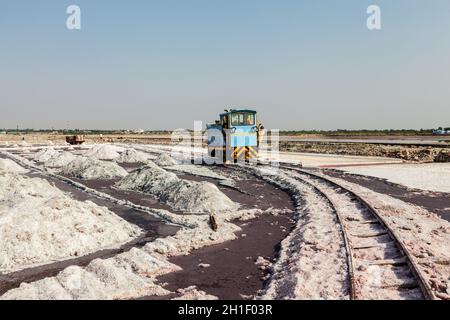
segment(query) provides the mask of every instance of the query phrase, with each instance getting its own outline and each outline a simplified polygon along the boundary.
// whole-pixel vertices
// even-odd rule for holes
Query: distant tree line
[[[280,135],[325,135],[329,136],[368,135],[431,135],[434,129],[422,129],[418,130],[414,129],[392,129],[374,130],[362,129],[356,130],[338,129],[336,130],[280,130]],[[78,134],[89,135],[99,135],[101,134],[106,135],[129,134],[152,134],[157,135],[159,134],[164,135],[171,134],[172,130],[147,130],[139,133],[132,130],[98,130],[94,129],[90,130],[74,129],[31,129],[28,128],[24,129],[0,129],[0,132],[11,134],[53,134],[74,135]],[[450,127],[439,127],[438,130],[442,130],[449,131]]]
[[[295,135],[310,134],[334,136],[345,135],[381,135],[430,135],[433,133],[433,129],[422,129],[418,130],[414,129],[392,129],[374,130],[362,129],[356,130],[339,129],[335,130],[288,130],[280,131],[280,134],[285,135]]]
[[[31,129],[28,128],[24,129],[0,129],[0,132],[5,132],[8,134],[54,134],[75,135],[79,134],[86,135],[97,135],[102,134],[106,135],[111,134],[139,134],[131,130],[94,130],[96,129],[91,130],[73,129]],[[145,134],[169,134],[173,131],[165,130],[147,130],[149,131],[138,132]]]

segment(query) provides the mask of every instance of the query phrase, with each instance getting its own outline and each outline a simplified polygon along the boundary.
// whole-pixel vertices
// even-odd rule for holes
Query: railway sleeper
[[[407,289],[407,290],[420,288],[419,284],[418,283],[415,279],[405,279],[403,283],[397,284],[388,284],[381,286],[381,288],[388,289],[393,289],[398,290]]]
[[[389,247],[394,246],[396,245],[392,242],[388,242],[390,243],[381,243],[361,245],[357,245],[352,247],[353,250],[362,250],[366,249],[379,248],[386,249]]]
[[[407,264],[407,260],[404,256],[399,258],[393,259],[388,259],[372,261],[368,262],[368,265],[375,266],[380,266],[387,265],[398,266]]]
[[[379,221],[375,219],[376,220],[372,220],[360,221],[361,224],[380,224],[380,223]]]
[[[357,234],[351,234],[351,236],[359,238],[372,238],[381,236],[389,234],[386,232],[388,231],[378,231],[376,232],[371,233]]]

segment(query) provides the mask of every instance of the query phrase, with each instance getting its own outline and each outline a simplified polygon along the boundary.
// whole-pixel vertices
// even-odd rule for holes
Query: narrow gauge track
[[[281,169],[291,173],[291,177],[310,186],[315,190],[328,202],[335,213],[341,225],[346,249],[349,274],[350,292],[350,299],[435,299],[433,292],[405,247],[377,211],[366,201],[352,191],[325,177],[303,169],[282,165]]]

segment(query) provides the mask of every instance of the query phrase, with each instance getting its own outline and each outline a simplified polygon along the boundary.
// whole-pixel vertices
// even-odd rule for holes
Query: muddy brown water
[[[322,170],[323,172],[333,177],[339,178],[362,186],[379,193],[388,195],[392,197],[424,208],[431,212],[435,213],[442,218],[450,222],[450,194],[437,192],[412,189],[410,189],[404,186],[390,182],[384,179],[373,177],[369,177],[347,173],[337,170],[331,169]]]

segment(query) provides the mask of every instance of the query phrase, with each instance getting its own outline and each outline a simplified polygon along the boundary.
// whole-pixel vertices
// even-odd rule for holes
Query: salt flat
[[[352,156],[346,155],[324,154],[316,153],[279,152],[279,160],[287,162],[295,162],[302,163],[303,166],[308,167],[332,167],[337,166],[373,164],[402,163],[402,159],[397,159],[381,157]],[[274,159],[273,155],[264,153],[260,153],[261,158]]]
[[[380,178],[411,188],[425,190],[429,191],[446,192],[450,193],[450,163],[432,163],[428,164],[406,164],[384,165],[371,166],[345,167],[339,169],[346,172]]]

